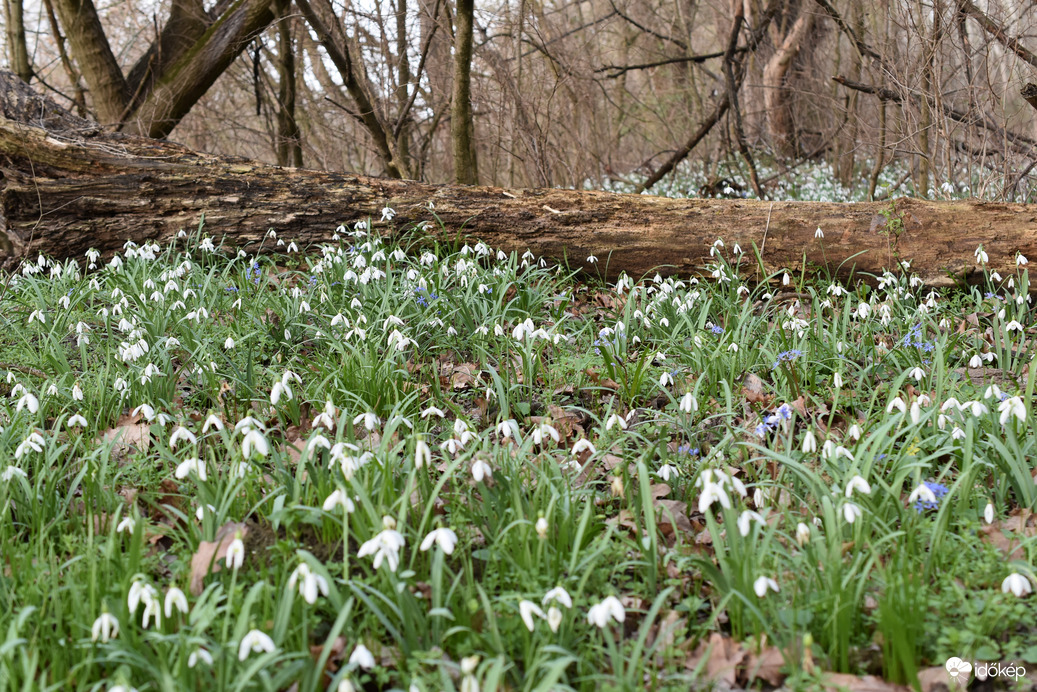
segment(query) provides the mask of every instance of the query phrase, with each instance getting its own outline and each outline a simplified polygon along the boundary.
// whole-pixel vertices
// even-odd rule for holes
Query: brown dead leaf
[[[597,371],[592,368],[588,368],[584,371],[588,376],[594,385],[617,391],[622,388],[620,385],[610,378],[601,376]]]
[[[910,692],[910,688],[886,682],[875,676],[858,677],[850,674],[836,673],[825,673],[824,678],[824,689],[829,692]]]
[[[477,377],[481,371],[478,365],[473,363],[463,363],[454,366],[450,376],[450,381],[451,389],[455,391],[467,390],[477,385]]]
[[[244,538],[248,532],[248,528],[244,523],[228,522],[218,529],[214,541],[201,541],[191,561],[190,589],[192,594],[196,596],[200,595],[204,589],[204,579],[208,574],[220,571],[222,567],[219,561],[225,559],[229,546],[236,537]]]
[[[327,656],[324,666],[323,672],[326,677],[326,684],[330,684],[333,676],[339,669],[343,660],[345,659],[345,654],[348,643],[344,636],[339,636],[329,645],[310,645],[310,654],[315,664],[319,663],[320,659],[326,652]]]
[[[710,635],[708,641],[701,641],[696,649],[686,660],[684,665],[687,670],[699,670],[704,660],[705,667],[703,672],[708,680],[715,681],[723,681],[733,687],[737,679],[738,667],[746,657],[746,653],[740,644],[715,632]]]
[[[1037,535],[1037,515],[1032,514],[1028,509],[1022,508],[1013,511],[1011,516],[1003,520],[996,521],[992,524],[981,526],[981,538],[986,542],[991,544],[1005,555],[1009,560],[1023,557],[1022,546],[1023,542]]]
[[[655,501],[656,519],[657,524],[664,535],[668,537],[678,533],[690,535],[693,531],[693,526],[686,513],[686,503],[682,501],[659,499]]]
[[[781,670],[784,665],[784,658],[780,650],[773,646],[766,646],[758,653],[750,650],[746,664],[746,680],[750,685],[755,680],[761,680],[775,687],[780,686],[787,676]]]
[[[748,402],[755,403],[768,404],[772,397],[765,393],[763,380],[753,373],[747,373],[743,380],[742,395]]]
[[[921,692],[948,692],[951,684],[951,678],[945,667],[940,666],[923,669],[918,674],[918,680],[921,686]]]
[[[150,447],[150,434],[149,425],[146,421],[142,421],[140,414],[135,415],[125,414],[118,419],[114,427],[104,432],[101,439],[105,442],[115,442],[114,449],[119,453],[126,453],[132,450],[145,451]]]

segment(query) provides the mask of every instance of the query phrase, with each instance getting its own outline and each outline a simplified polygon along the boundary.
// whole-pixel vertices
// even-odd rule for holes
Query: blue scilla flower
[[[710,331],[715,335],[720,335],[724,333],[724,328],[718,325],[710,325]]]
[[[785,351],[778,354],[778,360],[773,363],[772,370],[778,368],[783,363],[790,362],[803,355],[802,351],[798,349],[792,349]]]
[[[694,457],[698,456],[700,452],[699,448],[695,447],[693,448],[689,443],[684,445],[680,445],[677,450],[677,454],[685,454],[689,456]]]

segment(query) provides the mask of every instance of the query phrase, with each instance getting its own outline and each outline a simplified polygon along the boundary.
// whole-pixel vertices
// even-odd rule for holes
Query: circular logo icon
[[[956,681],[962,683],[967,683],[973,666],[967,661],[963,661],[961,658],[955,657],[946,660],[945,667],[951,677]]]

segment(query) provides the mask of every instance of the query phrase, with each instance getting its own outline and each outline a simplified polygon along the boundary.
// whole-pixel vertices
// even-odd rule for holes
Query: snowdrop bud
[[[987,524],[992,524],[994,520],[995,516],[995,511],[992,503],[988,503],[984,509],[983,516],[984,519]]]
[[[807,429],[804,435],[802,445],[802,450],[804,454],[809,454],[817,451],[817,440],[812,430]]]
[[[545,517],[539,517],[535,525],[535,529],[537,534],[540,539],[546,539],[549,528],[549,523]]]
[[[799,545],[805,545],[810,539],[811,530],[807,524],[801,522],[797,524],[796,531],[796,539]]]
[[[753,587],[754,591],[759,598],[765,597],[769,589],[770,590],[776,593],[780,590],[777,583],[772,577],[760,576],[754,582]]]

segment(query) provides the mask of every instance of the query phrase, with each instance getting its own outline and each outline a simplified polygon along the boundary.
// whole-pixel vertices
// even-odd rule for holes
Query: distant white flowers
[[[589,609],[587,617],[588,622],[602,629],[606,627],[613,621],[620,623],[624,622],[626,614],[625,609],[620,601],[614,596],[608,596],[602,601]]]
[[[383,519],[383,530],[372,538],[361,545],[357,554],[358,558],[374,555],[373,566],[375,570],[379,569],[384,562],[393,573],[397,570],[399,563],[399,554],[405,543],[405,539],[396,529],[396,522],[393,518],[386,515]]]

